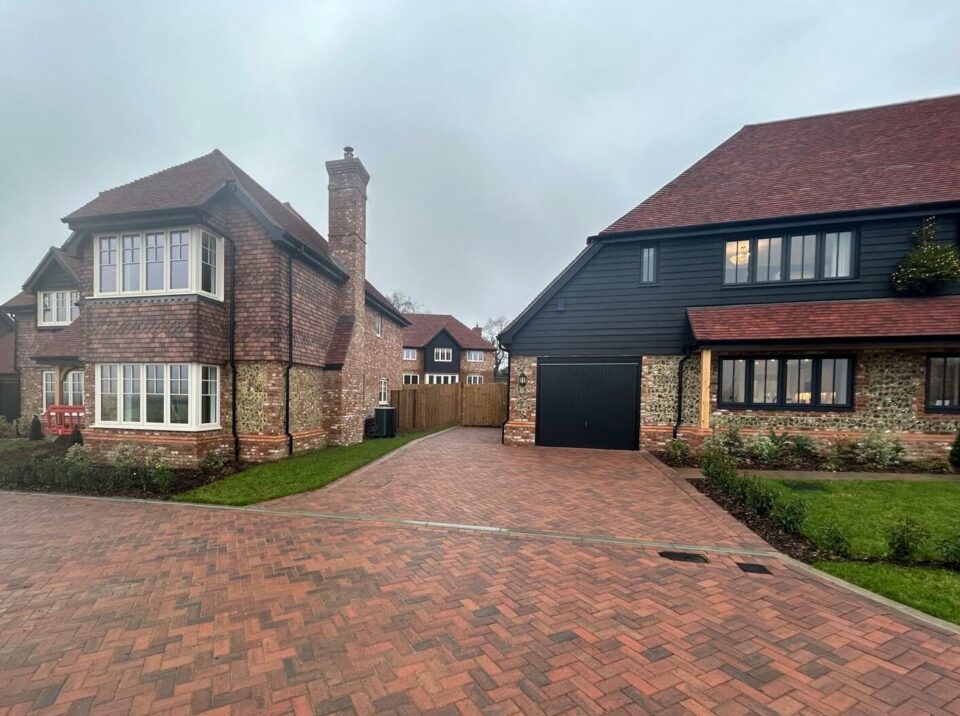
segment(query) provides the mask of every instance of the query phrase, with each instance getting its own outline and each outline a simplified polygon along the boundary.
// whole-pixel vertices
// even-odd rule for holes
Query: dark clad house
[[[0,311],[0,417],[7,420],[12,421],[19,417],[19,387],[18,376],[15,366],[15,324],[7,313]]]
[[[935,296],[911,297],[895,290],[891,276],[914,245],[913,233],[925,218],[936,216],[938,241],[956,245],[960,212],[960,95],[903,104],[747,126],[640,205],[588,240],[586,249],[502,332],[501,340],[510,352],[510,417],[503,434],[507,443],[635,449],[659,447],[676,434],[696,443],[719,428],[735,426],[747,435],[772,429],[806,433],[824,442],[880,431],[898,434],[911,456],[943,457],[960,423],[960,299],[954,286]]]
[[[495,366],[494,346],[482,336],[482,330],[478,325],[471,329],[454,317],[446,314],[413,314],[407,313],[406,317],[410,325],[403,329],[403,381],[405,385],[462,383],[469,384],[493,383]]]
[[[329,180],[329,238],[324,238],[290,204],[279,201],[219,150],[102,193],[63,220],[73,232],[62,247],[51,249],[17,295],[2,307],[16,316],[16,366],[20,376],[20,415],[41,415],[48,432],[65,432],[75,423],[83,424],[84,442],[102,456],[121,444],[162,449],[172,463],[190,466],[210,452],[249,461],[269,460],[308,448],[355,443],[362,439],[364,421],[401,381],[401,329],[409,323],[366,278],[366,205],[369,174],[349,147],[342,158],[325,163]]]

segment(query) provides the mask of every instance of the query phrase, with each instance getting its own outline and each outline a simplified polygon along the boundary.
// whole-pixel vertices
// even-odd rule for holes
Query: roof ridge
[[[169,171],[181,168],[190,164],[195,163],[214,155],[218,153],[223,156],[217,148],[208,153],[156,171],[139,177],[130,181],[99,191],[98,196],[127,187],[138,182],[154,177]]]
[[[870,112],[910,105],[918,105],[950,99],[960,99],[960,94],[955,93],[946,95],[916,99],[858,108],[805,115],[761,122],[749,123],[742,125],[741,129],[793,122],[798,122],[835,116]]]

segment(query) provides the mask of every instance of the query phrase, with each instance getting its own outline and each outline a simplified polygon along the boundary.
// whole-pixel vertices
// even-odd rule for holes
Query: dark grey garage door
[[[540,363],[538,370],[537,444],[545,446],[636,450],[639,445],[638,430],[639,408],[638,382],[639,366],[637,362],[594,362]]]

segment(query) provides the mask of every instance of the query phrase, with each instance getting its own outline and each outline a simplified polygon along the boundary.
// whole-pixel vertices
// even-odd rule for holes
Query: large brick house
[[[442,314],[418,314],[406,313],[410,325],[402,330],[403,354],[403,381],[404,385],[461,383],[470,384],[493,383],[495,366],[494,346],[484,338],[480,327],[469,328],[453,316]]]
[[[85,443],[101,456],[122,443],[163,447],[174,464],[193,464],[211,452],[248,461],[269,460],[314,447],[355,443],[362,439],[365,420],[401,381],[401,331],[408,321],[365,279],[367,171],[349,147],[342,158],[326,164],[329,180],[329,234],[326,240],[290,204],[280,202],[219,151],[106,191],[64,219],[72,232],[63,246],[51,249],[17,295],[2,307],[16,316],[16,367],[20,374],[22,416],[40,415],[51,430],[83,415]]]
[[[659,447],[675,435],[697,442],[718,429],[734,425],[747,435],[772,429],[805,433],[824,443],[877,431],[897,434],[911,456],[943,457],[960,424],[960,294],[950,285],[936,295],[912,296],[896,291],[891,276],[915,245],[913,234],[925,219],[936,217],[936,241],[957,245],[960,216],[960,95],[903,104],[746,126],[670,183],[588,241],[585,249],[503,332],[501,339],[510,354],[510,409],[503,436],[508,443],[631,449]]]

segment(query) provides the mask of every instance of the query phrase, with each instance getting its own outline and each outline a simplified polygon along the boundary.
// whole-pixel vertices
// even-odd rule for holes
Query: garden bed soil
[[[790,463],[772,464],[757,463],[747,460],[738,460],[738,469],[743,470],[778,470],[843,473],[852,472],[872,472],[896,474],[941,474],[946,475],[957,474],[947,462],[934,460],[913,462],[903,461],[898,464],[876,469],[854,462],[844,463],[827,467],[821,459],[791,461]],[[699,461],[693,457],[683,460],[675,460],[665,451],[654,451],[652,454],[665,464],[674,468],[700,468]]]
[[[687,481],[696,489],[704,494],[739,521],[743,523],[776,549],[804,563],[812,564],[817,561],[829,561],[835,559],[832,554],[821,549],[805,537],[785,532],[770,517],[762,517],[749,508],[738,504],[731,498],[718,489],[709,479],[692,479]]]

